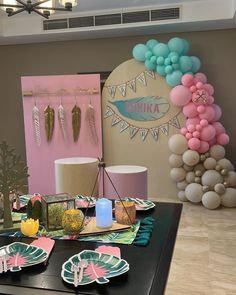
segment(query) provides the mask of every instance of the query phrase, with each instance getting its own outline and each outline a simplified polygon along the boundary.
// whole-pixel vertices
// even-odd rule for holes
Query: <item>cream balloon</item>
[[[188,148],[188,144],[187,140],[184,135],[178,134],[174,134],[176,135],[171,136],[168,142],[169,149],[174,153],[180,155],[182,155]]]
[[[215,192],[220,195],[224,194],[226,190],[225,186],[221,183],[219,183],[215,185],[214,188]]]
[[[195,151],[191,150],[186,150],[188,151],[185,151],[182,157],[183,157],[183,162],[187,165],[192,166],[196,165],[199,161],[199,153]]]
[[[185,180],[177,183],[177,188],[180,190],[185,190],[185,189],[188,184]]]
[[[186,175],[186,173],[184,169],[182,168],[172,168],[170,172],[171,179],[175,181],[175,182],[179,182],[184,180]]]
[[[179,191],[178,194],[178,198],[182,201],[188,201],[188,200],[185,195],[185,191]]]
[[[226,207],[236,207],[236,189],[234,188],[226,188],[226,189],[225,193],[221,196],[221,204]]]
[[[230,187],[236,187],[236,172],[233,171],[229,171],[226,177],[224,178],[227,183],[228,183]]]
[[[215,159],[211,157],[210,157],[206,159],[203,164],[204,166],[207,170],[211,170],[215,169],[216,165],[216,163],[217,163]]]
[[[196,183],[192,183],[188,185],[185,190],[185,195],[188,200],[192,202],[197,203],[201,201],[202,199],[203,192],[202,185]]]
[[[202,185],[207,186],[208,186],[213,190],[215,185],[223,182],[223,178],[221,174],[218,171],[214,170],[206,170],[202,176],[201,181],[202,181]]]
[[[186,178],[185,176],[186,182],[191,183],[193,183],[195,179],[195,173],[191,171],[191,172],[186,173]]]
[[[213,191],[209,191],[205,193],[204,193],[202,197],[202,202],[204,206],[205,207],[212,210],[218,208],[220,206],[221,202],[220,196],[215,192]]]
[[[182,156],[181,155],[171,154],[169,158],[169,162],[170,166],[174,168],[178,168],[182,166],[183,164]]]
[[[210,156],[216,160],[219,160],[224,158],[225,156],[225,148],[223,146],[219,145],[214,145],[210,148],[209,153],[210,151]]]
[[[224,158],[220,160],[216,163],[219,165],[224,169],[227,169],[229,171],[234,171],[234,167],[233,165],[228,159]]]

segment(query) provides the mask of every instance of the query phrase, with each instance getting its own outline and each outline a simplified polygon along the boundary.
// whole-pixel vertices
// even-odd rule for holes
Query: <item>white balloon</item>
[[[182,155],[188,148],[188,144],[187,140],[184,135],[178,134],[174,134],[176,135],[171,136],[168,142],[169,149],[174,153],[177,154]]]
[[[223,178],[221,174],[215,170],[206,170],[202,176],[201,182],[202,180],[202,185],[207,186],[208,186],[213,190],[215,185],[218,183],[222,183],[223,182]]]
[[[178,194],[179,199],[182,201],[188,201],[188,200],[185,195],[185,192],[183,191],[179,191]]]
[[[183,164],[182,156],[181,155],[171,154],[169,158],[169,163],[171,167],[178,168],[182,166]]]
[[[172,179],[173,180],[177,182],[183,181],[185,179],[186,173],[184,169],[182,168],[172,168],[170,172],[170,175]]]
[[[225,176],[225,181],[228,182],[230,187],[236,187],[236,172],[232,171],[229,171],[226,177]]]
[[[209,192],[204,193],[202,197],[202,202],[204,206],[205,207],[209,209],[215,209],[219,207],[221,202],[220,196],[215,192],[211,191],[207,191]]]
[[[192,166],[196,165],[199,161],[200,157],[198,152],[192,150],[188,150],[184,152],[183,157],[183,162],[187,165]]]
[[[214,145],[210,148],[209,153],[210,151],[210,156],[214,158],[215,160],[219,160],[223,158],[224,158],[225,154],[225,148],[223,146],[219,145]]]
[[[220,160],[216,163],[219,165],[223,168],[228,170],[229,171],[234,171],[234,167],[233,165],[228,159],[224,158]]]
[[[188,200],[192,202],[197,203],[201,201],[202,199],[203,192],[202,185],[201,185],[197,183],[192,183],[188,185],[185,190],[185,195]]]
[[[226,188],[226,192],[221,196],[221,204],[226,207],[236,207],[236,189],[234,188]]]
[[[188,184],[185,180],[177,183],[177,188],[180,190],[185,190],[185,189]]]

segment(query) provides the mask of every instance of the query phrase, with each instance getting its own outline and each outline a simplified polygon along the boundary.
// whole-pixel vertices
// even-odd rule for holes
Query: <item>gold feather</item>
[[[72,120],[73,136],[74,142],[78,141],[80,131],[81,123],[81,110],[77,105],[76,103],[72,110]]]
[[[98,137],[96,129],[95,114],[94,108],[90,103],[87,108],[86,111],[85,118],[86,124],[87,122],[88,131],[91,142],[95,145],[98,143]]]
[[[51,141],[53,135],[54,125],[54,121],[55,113],[53,108],[48,105],[47,106],[44,110],[45,122],[45,128],[47,140],[48,142]]]

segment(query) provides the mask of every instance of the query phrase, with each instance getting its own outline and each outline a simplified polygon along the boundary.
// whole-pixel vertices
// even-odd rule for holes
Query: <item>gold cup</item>
[[[126,225],[135,224],[136,222],[136,211],[135,202],[131,201],[116,201],[115,204],[115,217],[117,222],[121,224],[128,224]]]

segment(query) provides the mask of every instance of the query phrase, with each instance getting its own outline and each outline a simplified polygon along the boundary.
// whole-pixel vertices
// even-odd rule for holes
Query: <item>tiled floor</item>
[[[193,295],[197,294],[218,295],[236,295],[236,208],[223,208],[216,210],[209,210],[200,205],[196,205],[188,203],[184,203],[173,257],[165,295]],[[178,202],[177,200],[169,199],[158,199],[158,201],[163,201]]]

